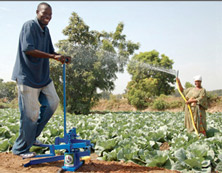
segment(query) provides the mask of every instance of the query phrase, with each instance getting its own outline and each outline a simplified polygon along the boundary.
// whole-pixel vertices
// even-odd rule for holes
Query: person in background
[[[202,87],[201,82],[202,84],[202,77],[199,75],[198,75],[194,77],[195,85],[195,87],[191,87],[184,90],[179,79],[180,78],[176,78],[180,91],[183,92],[184,95],[187,100],[185,108],[185,127],[186,127],[188,132],[191,132],[195,130],[193,126],[193,125],[189,110],[187,105],[189,104],[191,108],[194,120],[195,125],[198,132],[204,134],[202,135],[206,136],[207,125],[206,120],[206,110],[208,105],[207,103],[206,90]]]
[[[12,80],[15,80],[17,82],[18,92],[18,97],[20,113],[20,126],[19,135],[14,144],[12,150],[13,154],[19,155],[25,158],[35,157],[36,153],[34,152],[30,152],[30,148],[31,148],[33,144],[38,145],[42,143],[36,139],[40,134],[47,123],[55,111],[59,103],[59,98],[56,92],[53,82],[49,76],[49,59],[57,60],[62,63],[69,63],[72,59],[68,56],[63,56],[55,53],[48,27],[47,26],[50,21],[52,17],[52,7],[47,3],[43,2],[38,5],[36,12],[37,16],[34,20],[30,20],[25,22],[20,33],[19,40],[18,50],[16,60],[14,67],[12,76]]]

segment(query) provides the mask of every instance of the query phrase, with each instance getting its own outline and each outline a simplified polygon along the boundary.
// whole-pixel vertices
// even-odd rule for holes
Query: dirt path
[[[8,153],[4,152],[5,153],[0,153],[0,172],[3,173],[60,173],[64,172],[61,168],[65,162],[61,161],[60,161],[35,165],[33,165],[29,167],[24,167],[23,165],[28,162],[29,162],[30,159],[25,159],[24,161],[21,157],[13,155],[12,153]],[[95,172],[99,173],[112,172],[122,172],[126,173],[133,172],[137,172],[164,173],[175,173],[179,171],[173,171],[155,167],[151,168],[149,167],[145,167],[132,163],[126,163],[110,161],[110,162],[96,160],[95,154],[91,156],[91,161],[88,161],[75,172]],[[70,171],[66,171],[67,173],[71,172]]]

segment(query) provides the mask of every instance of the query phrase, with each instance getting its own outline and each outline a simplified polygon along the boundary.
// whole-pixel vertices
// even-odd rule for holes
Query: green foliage
[[[15,101],[13,100],[17,100],[17,90],[16,83],[14,82],[3,82],[3,79],[0,79],[0,108],[4,108],[15,107]],[[16,108],[17,106],[19,104],[16,104]]]
[[[0,103],[0,109],[5,108],[9,108],[9,105],[7,103],[1,102]]]
[[[17,97],[15,98],[11,101],[9,101],[6,97],[1,99],[0,100],[0,108],[17,108],[18,106],[18,98]]]
[[[132,81],[128,83],[127,90],[127,100],[128,98],[130,104],[134,105],[135,107],[140,108],[142,109],[147,107],[149,103],[146,102],[152,97],[157,96],[163,94],[167,95],[170,94],[174,91],[174,87],[172,85],[175,81],[175,76],[161,72],[152,70],[143,65],[143,64],[147,64],[155,66],[162,67],[166,69],[172,69],[173,61],[163,54],[160,57],[158,52],[154,50],[153,51],[140,53],[136,55],[134,55],[128,65],[128,71],[132,76]]]
[[[16,84],[15,82],[3,82],[2,78],[1,80],[0,78],[0,98],[6,98],[10,101],[14,99],[17,95]]]
[[[209,136],[205,137],[201,136],[198,138],[195,133],[188,133],[184,128],[184,124],[183,120],[184,116],[183,112],[174,113],[164,112],[132,112],[130,113],[114,113],[81,115],[82,116],[67,114],[67,128],[68,130],[76,127],[77,134],[80,138],[89,140],[95,145],[94,149],[101,160],[131,161],[141,165],[156,167],[161,167],[169,169],[176,170],[183,172],[205,172],[222,171],[222,146],[221,142],[222,130],[222,113],[216,113],[207,115],[208,119],[208,128],[207,133]],[[19,110],[7,109],[3,110],[0,110],[0,152],[10,151],[14,142],[18,135],[19,127]],[[63,116],[59,115],[54,115],[44,129],[39,138],[42,141],[47,144],[53,144],[56,136],[63,137]],[[49,153],[44,148],[32,147],[31,150],[40,153]],[[166,142],[170,145],[170,149],[162,151],[160,150],[160,146]],[[57,153],[62,151],[56,151]]]
[[[189,82],[186,82],[185,85],[185,89],[192,87],[194,87],[194,85]]]
[[[175,97],[169,96],[167,96],[163,94],[162,94],[158,97],[156,97],[154,101],[153,100],[151,104],[153,109],[158,110],[163,110],[167,109],[180,108],[182,107],[184,102],[183,101],[182,99],[179,99]]]
[[[220,99],[216,93],[207,91],[207,95],[206,93],[207,97],[208,103],[217,102],[221,101],[220,100]]]
[[[210,93],[214,95],[221,96],[222,96],[222,89],[218,89],[220,90],[207,91]]]
[[[11,108],[15,108],[13,109],[18,108],[18,97],[14,98],[9,104],[9,107]]]
[[[102,99],[109,100],[110,98],[111,92],[103,91],[104,92],[100,93],[100,99]]]
[[[64,35],[68,37],[66,40],[60,40],[57,45],[59,49],[59,53],[69,55],[72,57],[71,64],[67,66],[67,79],[66,77],[67,85],[67,110],[72,113],[81,114],[88,114],[90,109],[98,100],[100,95],[97,93],[97,89],[104,91],[112,91],[114,88],[114,81],[117,77],[116,76],[117,71],[122,73],[130,55],[134,53],[134,50],[138,49],[140,45],[126,40],[126,35],[122,34],[124,26],[122,22],[118,24],[115,31],[110,33],[103,31],[102,32],[96,31],[90,31],[88,26],[84,22],[77,14],[73,12],[68,25],[63,31]],[[62,99],[62,67],[56,62],[51,62],[51,76],[57,89],[58,94]]]
[[[175,108],[179,108],[184,105],[182,104],[185,102],[181,101],[173,101],[169,103],[168,104],[168,108],[172,109]]]
[[[168,105],[164,100],[160,99],[156,99],[152,104],[152,108],[155,109],[159,110],[163,110],[169,107],[168,106]]]
[[[127,92],[126,97],[128,100],[129,104],[133,105],[134,106],[138,109],[141,110],[149,106],[149,102],[150,102],[157,84],[157,80],[152,78],[146,78],[138,81],[138,82],[133,80],[128,83],[127,88]]]
[[[116,95],[112,95],[111,93],[110,98],[107,102],[107,104],[106,109],[109,110],[115,109],[115,108],[119,107],[120,103],[121,105],[121,101]]]

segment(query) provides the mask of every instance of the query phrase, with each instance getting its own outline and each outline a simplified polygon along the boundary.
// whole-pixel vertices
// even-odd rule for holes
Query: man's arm
[[[31,57],[44,58],[49,58],[54,59],[61,62],[62,64],[66,63],[70,63],[71,59],[69,56],[65,56],[55,53],[52,54],[43,52],[44,51],[40,51],[36,49],[34,50],[24,52],[28,55],[33,56]]]

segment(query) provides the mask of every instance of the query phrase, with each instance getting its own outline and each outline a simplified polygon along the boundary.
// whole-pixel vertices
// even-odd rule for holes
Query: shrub
[[[16,98],[14,99],[10,102],[10,108],[18,108],[18,98]]]
[[[168,105],[167,102],[163,101],[165,100],[159,99],[157,99],[153,102],[152,107],[153,109],[162,110],[166,109],[167,107],[168,109]]]
[[[9,108],[9,105],[6,103],[0,102],[0,109],[7,108]]]
[[[137,110],[142,110],[148,107],[149,105],[155,89],[156,83],[157,85],[157,81],[156,79],[148,78],[144,79],[143,79],[137,82],[135,81],[130,81],[127,86],[127,93],[126,97],[128,100],[129,104],[134,106]]]
[[[178,108],[182,106],[183,106],[183,102],[181,101],[173,101],[169,103],[168,104],[169,108],[172,108],[170,109],[174,108]]]
[[[112,99],[108,101],[107,102],[107,106],[105,107],[109,110],[112,110],[113,108],[117,108],[119,105],[120,100],[118,99]]]
[[[215,102],[216,103],[220,102],[221,99],[220,98],[217,94],[211,92],[207,92],[207,98],[208,106],[212,106]]]

